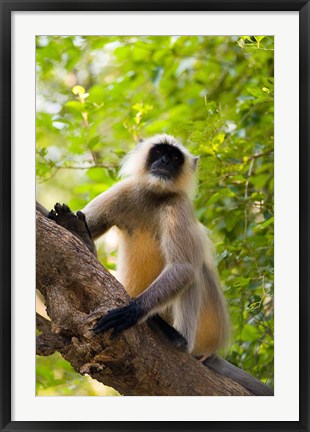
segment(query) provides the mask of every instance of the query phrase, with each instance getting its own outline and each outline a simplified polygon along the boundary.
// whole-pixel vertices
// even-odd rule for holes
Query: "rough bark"
[[[110,309],[127,304],[129,297],[122,286],[99,262],[83,244],[69,232],[37,212],[37,287],[44,297],[51,322],[40,316],[37,317],[37,327],[41,332],[37,339],[37,354],[42,355],[49,355],[57,350],[69,361],[77,372],[87,374],[101,382],[118,390],[123,395],[251,395],[250,392],[236,382],[214,372],[187,353],[178,351],[167,344],[152,331],[145,322],[126,331],[116,339],[110,340],[109,333],[97,335],[91,331],[96,319]]]

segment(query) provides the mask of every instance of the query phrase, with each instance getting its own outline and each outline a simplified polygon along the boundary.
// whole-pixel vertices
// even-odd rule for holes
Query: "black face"
[[[167,144],[157,144],[152,147],[149,153],[147,162],[147,166],[151,174],[162,178],[168,180],[175,179],[180,173],[183,164],[185,159],[183,154],[177,147]]]

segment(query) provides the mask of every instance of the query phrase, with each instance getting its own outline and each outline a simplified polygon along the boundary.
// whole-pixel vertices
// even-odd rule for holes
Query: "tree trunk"
[[[124,395],[252,395],[249,391],[236,382],[209,369],[190,355],[177,350],[164,341],[144,323],[125,331],[117,338],[110,340],[110,333],[96,335],[91,330],[97,319],[109,310],[127,304],[129,300],[128,295],[120,283],[112,276],[77,238],[66,230],[37,211],[37,252],[36,267],[37,287],[44,297],[51,322],[38,315],[37,326],[41,333],[37,338],[37,354],[42,355],[49,355],[57,350],[69,361],[77,372],[87,374],[106,385],[113,387]]]

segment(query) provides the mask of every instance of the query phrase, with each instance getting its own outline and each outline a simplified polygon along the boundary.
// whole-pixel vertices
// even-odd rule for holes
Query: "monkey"
[[[111,337],[115,337],[123,331],[152,317],[161,328],[164,324],[161,317],[165,317],[173,328],[169,335],[195,356],[206,358],[217,352],[227,344],[230,332],[229,315],[216,268],[213,247],[206,230],[195,215],[192,198],[195,187],[195,175],[198,158],[194,156],[178,141],[171,135],[162,134],[140,141],[132,152],[126,157],[120,172],[122,180],[95,198],[77,215],[80,220],[84,215],[90,237],[95,240],[112,227],[117,226],[119,237],[119,245],[117,265],[117,277],[132,299],[128,305],[110,311],[99,319],[93,330],[96,334],[112,330]],[[59,205],[48,216],[54,220],[61,217],[68,209]]]
[[[143,321],[162,334],[176,347],[189,352],[214,371],[236,381],[255,395],[272,396],[273,390],[246,372],[231,364],[215,353],[226,347],[230,339],[230,323],[227,305],[221,287],[214,257],[214,247],[205,228],[196,218],[193,205],[198,157],[193,155],[171,135],[161,134],[139,142],[134,150],[128,154],[120,171],[122,180],[95,198],[83,209],[75,214],[65,205],[56,204],[50,213],[37,202],[37,210],[67,229],[83,241],[90,251],[96,255],[94,241],[113,226],[117,227],[119,238],[119,248],[117,266],[117,276],[132,299],[128,305],[112,310],[100,318],[93,328],[95,335],[111,330],[111,339],[127,329]]]

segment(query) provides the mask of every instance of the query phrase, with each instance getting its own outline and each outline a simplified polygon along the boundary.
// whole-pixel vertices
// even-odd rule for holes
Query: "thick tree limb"
[[[118,390],[123,395],[251,395],[250,392],[236,382],[211,370],[186,353],[178,351],[166,344],[144,323],[126,331],[111,342],[109,334],[95,335],[91,330],[96,319],[108,310],[128,303],[129,297],[119,282],[109,273],[102,266],[86,247],[72,234],[37,212],[37,287],[45,298],[47,309],[51,322],[38,315],[37,326],[42,333],[38,336],[37,351],[39,355],[48,355],[57,350],[71,363],[75,370],[82,374],[86,373],[101,382]]]

